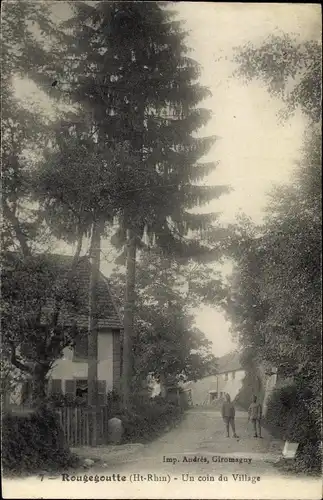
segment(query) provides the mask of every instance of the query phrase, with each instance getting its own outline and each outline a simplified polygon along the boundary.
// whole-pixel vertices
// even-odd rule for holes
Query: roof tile
[[[66,307],[61,309],[61,315],[63,316],[65,324],[70,324],[76,321],[79,326],[84,327],[88,327],[88,314],[89,310],[88,295],[90,280],[91,263],[88,256],[80,257],[77,265],[75,275],[72,280],[73,287],[77,289],[78,306],[74,314]],[[97,303],[98,319],[98,327],[104,329],[122,329],[122,323],[111,292],[108,280],[100,271],[98,286],[98,299]],[[54,254],[49,254],[45,255],[38,255],[33,258],[38,258],[55,266],[60,274],[65,275],[71,268],[73,257],[64,255]],[[45,308],[43,308],[43,318],[53,310],[54,302],[53,298],[49,298]]]

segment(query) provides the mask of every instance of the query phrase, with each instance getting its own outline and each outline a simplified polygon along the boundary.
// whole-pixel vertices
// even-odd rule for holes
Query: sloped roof
[[[219,358],[218,359],[218,373],[224,373],[243,369],[241,365],[240,359],[240,355],[238,352],[234,351],[234,352],[229,353]]]
[[[73,313],[66,308],[62,309],[62,314],[64,314],[64,323],[67,324],[76,320],[78,326],[88,328],[88,316],[89,308],[88,297],[90,278],[91,263],[87,255],[79,258],[76,267],[75,273],[72,280],[73,286],[77,291],[77,296],[78,302],[77,309]],[[122,323],[110,289],[108,279],[100,272],[99,276],[98,289],[97,309],[98,313],[98,325],[99,329],[113,329],[122,330]],[[73,257],[71,256],[57,254],[36,255],[32,258],[47,263],[54,268],[58,276],[66,276],[67,272],[71,269]],[[48,312],[53,309],[54,304],[54,300],[49,297],[44,310]],[[13,258],[15,253],[10,253]]]

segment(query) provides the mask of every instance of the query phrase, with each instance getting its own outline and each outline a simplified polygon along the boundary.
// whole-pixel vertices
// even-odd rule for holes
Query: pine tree
[[[198,138],[194,135],[210,118],[211,112],[197,106],[210,92],[198,83],[200,71],[199,65],[189,57],[185,43],[186,33],[182,30],[180,22],[173,20],[175,14],[157,2],[102,2],[94,6],[83,3],[74,4],[75,16],[67,24],[72,33],[63,65],[69,67],[64,76],[64,95],[82,107],[91,117],[98,143],[101,147],[102,154],[118,145],[128,152],[128,161],[120,162],[109,194],[114,217],[118,219],[119,225],[118,237],[122,244],[126,243],[127,279],[124,328],[123,391],[125,406],[129,405],[130,385],[132,374],[132,339],[136,251],[143,234],[149,238],[151,244],[160,246],[167,253],[187,257],[197,252],[200,246],[197,241],[186,238],[189,233],[203,228],[214,220],[214,215],[193,215],[188,211],[193,207],[204,204],[226,191],[224,186],[203,186],[198,183],[216,167],[214,163],[199,163],[200,159],[208,152],[215,141],[215,137]]]

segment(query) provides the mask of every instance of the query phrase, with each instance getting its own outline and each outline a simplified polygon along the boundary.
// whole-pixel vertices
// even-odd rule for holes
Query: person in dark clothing
[[[262,438],[261,432],[262,432],[261,428],[262,408],[261,404],[257,402],[257,396],[253,396],[253,401],[249,407],[248,412],[248,421],[252,420],[254,431],[254,437],[258,438],[256,437]]]
[[[225,424],[227,435],[227,437],[230,437],[230,425],[233,433],[233,437],[237,438],[235,427],[235,409],[233,403],[231,402],[230,395],[226,393],[226,401],[223,403],[222,408],[222,417]]]

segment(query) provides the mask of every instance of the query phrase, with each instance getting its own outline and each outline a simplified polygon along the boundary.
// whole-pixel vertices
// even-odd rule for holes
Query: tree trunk
[[[128,230],[127,235],[126,260],[126,286],[125,295],[124,318],[123,351],[121,387],[122,393],[122,404],[125,409],[130,408],[131,403],[130,399],[133,371],[133,351],[132,353],[133,341],[134,312],[135,300],[135,284],[136,262],[136,237],[132,230]]]
[[[160,391],[161,389],[160,395],[162,398],[166,398],[167,396],[166,378],[164,373],[161,373],[160,376]]]
[[[36,407],[40,404],[43,403],[47,395],[47,382],[48,384],[47,376],[49,369],[49,367],[41,365],[36,365],[33,372],[33,376],[31,380],[31,400],[32,406]]]
[[[97,442],[97,423],[98,401],[97,392],[98,386],[97,382],[98,358],[98,322],[97,299],[98,283],[100,267],[100,251],[101,235],[103,227],[98,221],[93,221],[90,256],[90,262],[91,266],[90,271],[89,296],[89,308],[88,331],[88,403],[91,409],[90,422],[90,442],[92,446],[96,446]]]

